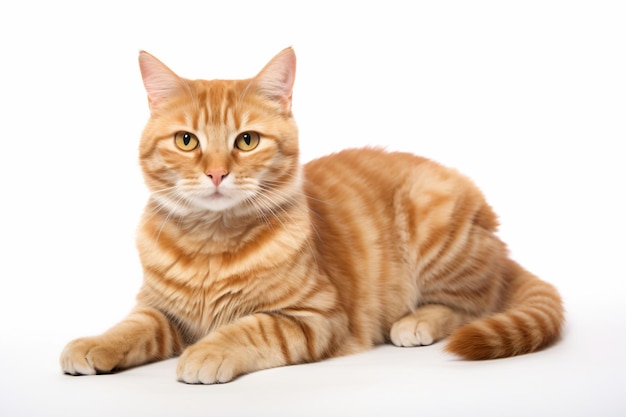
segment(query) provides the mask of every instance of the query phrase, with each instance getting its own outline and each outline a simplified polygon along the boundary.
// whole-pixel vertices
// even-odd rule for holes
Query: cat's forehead
[[[196,130],[211,126],[236,126],[241,124],[245,110],[245,84],[237,81],[223,80],[196,80],[189,83],[190,87],[184,99],[185,105],[177,106],[176,109],[188,125]]]
[[[251,88],[251,80],[195,80],[190,82],[190,86],[185,106],[178,107],[187,124],[197,130],[208,128],[224,128],[237,129],[249,123],[258,123],[267,116],[273,118],[271,106]]]

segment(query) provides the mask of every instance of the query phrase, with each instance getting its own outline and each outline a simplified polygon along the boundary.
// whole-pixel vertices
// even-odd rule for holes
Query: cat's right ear
[[[151,111],[162,102],[178,92],[183,88],[183,80],[164,64],[152,55],[144,51],[140,51],[139,58],[139,63],[144,85],[147,93]]]

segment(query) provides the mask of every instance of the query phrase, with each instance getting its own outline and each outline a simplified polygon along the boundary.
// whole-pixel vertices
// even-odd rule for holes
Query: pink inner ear
[[[141,51],[139,57],[140,68],[145,88],[147,92],[149,103],[151,108],[166,100],[181,89],[182,80],[169,68],[155,57],[145,51]]]
[[[292,48],[286,48],[274,57],[261,71],[256,77],[256,82],[260,93],[280,102],[290,106],[293,87],[295,79],[296,61],[296,57]]]

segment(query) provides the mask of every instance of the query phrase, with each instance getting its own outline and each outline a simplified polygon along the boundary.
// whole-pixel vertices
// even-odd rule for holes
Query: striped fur
[[[290,109],[295,69],[295,55],[290,48],[277,55],[254,79],[234,81],[192,81],[181,78],[149,54],[140,54],[140,63],[152,113],[141,139],[140,161],[151,195],[138,231],[138,248],[145,276],[135,308],[127,318],[100,336],[74,340],[61,353],[61,366],[67,374],[91,374],[109,372],[179,355],[177,378],[186,383],[224,383],[242,374],[265,368],[313,361],[357,352],[388,341],[399,346],[427,345],[449,336],[446,350],[468,359],[498,358],[531,352],[547,346],[559,337],[564,312],[557,291],[509,259],[505,245],[496,237],[497,218],[477,188],[458,172],[417,156],[374,149],[348,150],[299,165],[297,128]],[[174,142],[177,132],[190,132],[196,140],[185,151]],[[257,132],[261,137],[257,147],[255,142],[241,142],[241,132]]]

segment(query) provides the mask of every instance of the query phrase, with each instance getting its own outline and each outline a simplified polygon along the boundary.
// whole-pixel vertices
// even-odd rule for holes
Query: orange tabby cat
[[[429,345],[448,336],[446,350],[467,359],[488,359],[528,353],[549,345],[559,337],[564,313],[558,292],[508,258],[506,247],[495,234],[498,220],[478,189],[463,175],[423,158],[404,153],[389,153],[376,149],[348,150],[300,165],[297,128],[290,108],[295,72],[295,54],[290,48],[276,55],[256,77],[246,80],[189,80],[181,78],[147,52],[140,53],[140,66],[152,113],[141,139],[140,162],[151,194],[138,233],[138,247],[145,277],[134,309],[127,318],[100,336],[78,339],[68,344],[61,356],[61,366],[67,374],[93,374],[113,371],[179,355],[177,374],[179,381],[206,384],[230,381],[239,375],[266,368],[313,361],[358,352],[387,341],[399,346]]]

